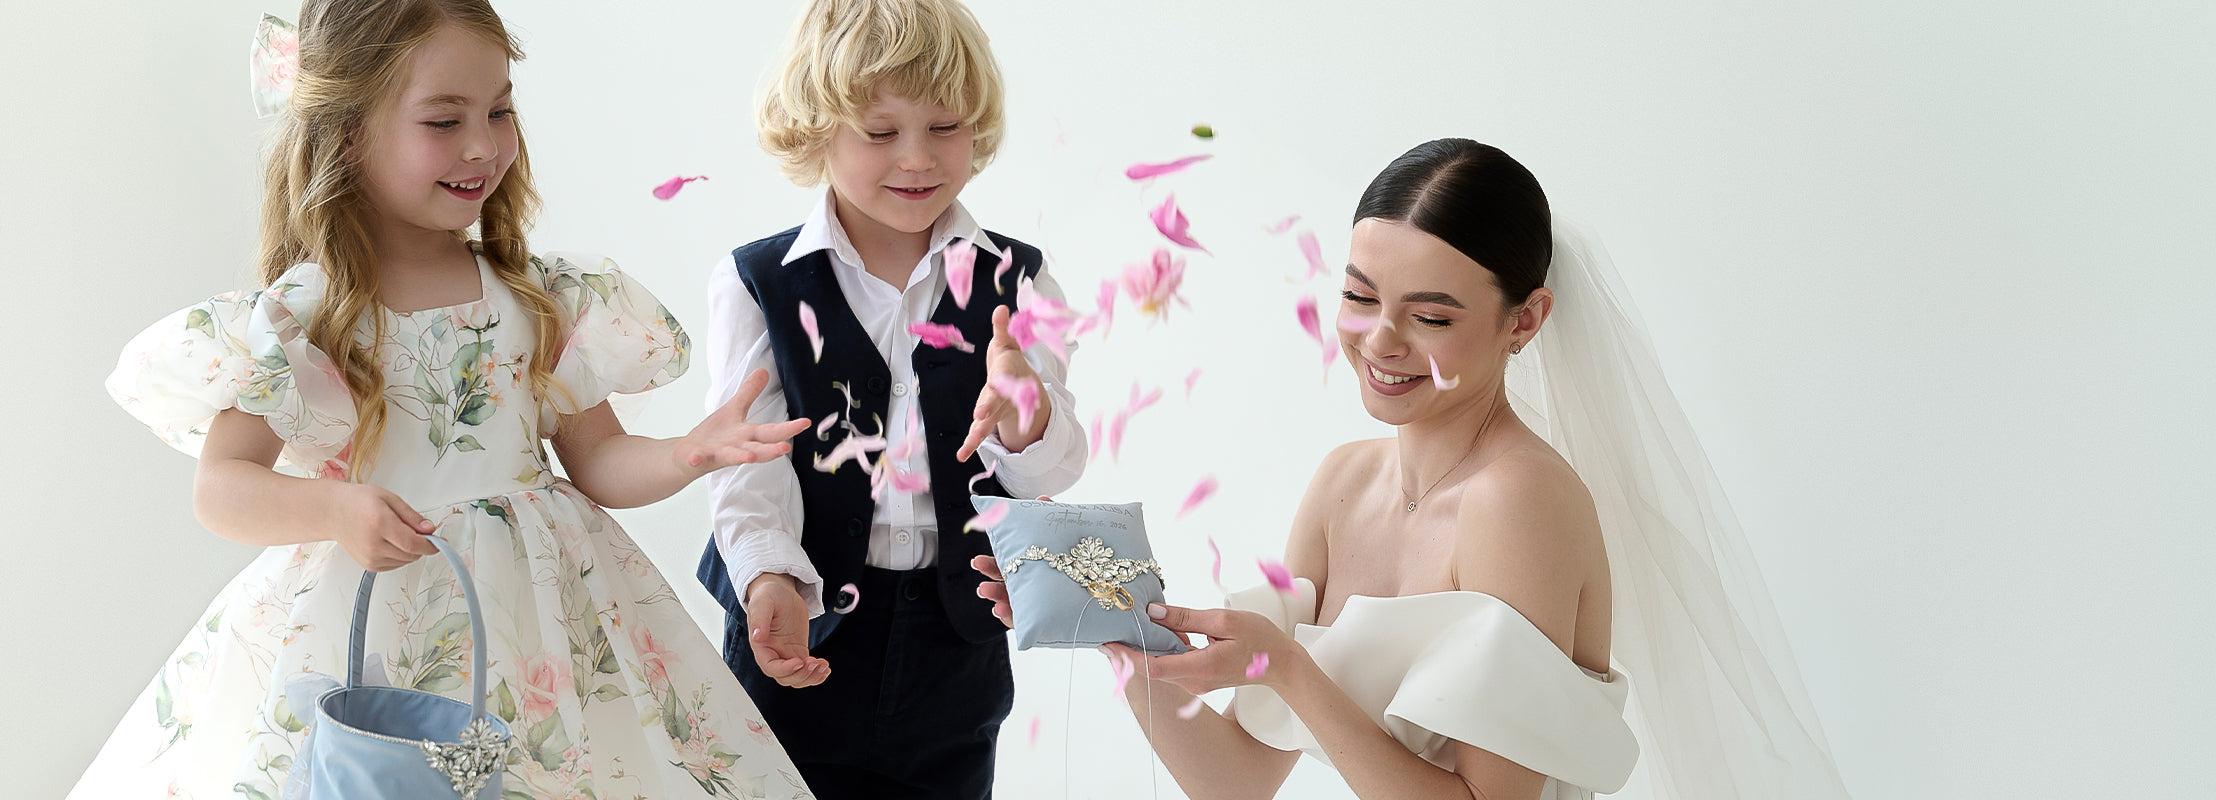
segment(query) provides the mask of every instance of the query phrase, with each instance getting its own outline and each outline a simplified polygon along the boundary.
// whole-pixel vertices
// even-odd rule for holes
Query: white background
[[[1334,443],[1389,432],[1360,412],[1343,360],[1327,380],[1290,309],[1304,287],[1291,238],[1263,234],[1263,223],[1300,213],[1338,264],[1354,199],[1372,174],[1405,148],[1437,136],[1466,136],[1502,146],[1535,170],[1560,212],[1602,233],[1641,306],[1672,381],[1743,518],[1850,789],[1863,798],[2197,795],[2216,780],[2207,661],[2215,652],[2209,518],[2216,204],[2216,10],[2203,3],[2066,3],[1584,4],[977,1],[1008,81],[1009,134],[1000,158],[963,196],[986,226],[1046,246],[1081,309],[1099,279],[1154,247],[1145,204],[1174,189],[1215,256],[1192,257],[1184,310],[1152,328],[1126,308],[1107,342],[1086,341],[1073,376],[1084,416],[1120,405],[1134,380],[1171,388],[1132,424],[1121,464],[1097,464],[1068,499],[1148,502],[1175,602],[1212,605],[1203,535],[1224,543],[1228,583],[1256,581],[1252,557],[1274,552],[1308,473]],[[0,314],[8,554],[1,561],[0,774],[11,798],[61,795],[206,602],[254,553],[198,529],[188,508],[192,463],[145,433],[99,387],[125,339],[163,313],[252,279],[262,124],[250,112],[244,62],[257,2],[9,3],[0,36],[0,246],[9,304]],[[612,254],[701,331],[705,272],[720,252],[799,222],[813,195],[784,181],[753,143],[751,101],[798,3],[508,2],[501,7],[531,53],[514,77],[548,210],[535,246]],[[1093,652],[1020,654],[1018,707],[1003,735],[1002,794],[1060,797],[1065,728],[1080,750],[1075,796],[1143,796],[1145,751]],[[698,487],[652,508],[618,513],[706,626],[721,621],[689,575],[705,536],[705,496]],[[675,436],[699,417],[705,380],[698,370],[632,410],[635,430]],[[1121,178],[1124,164],[1207,152],[1218,158],[1146,189]],[[1347,797],[1337,777],[1310,762],[1284,796]],[[1201,473],[1223,481],[1215,500],[1180,522],[1171,512]],[[648,190],[676,173],[711,175],[664,204]],[[1178,381],[1194,365],[1206,371],[1188,402]],[[1216,126],[1213,144],[1184,133],[1196,121]]]

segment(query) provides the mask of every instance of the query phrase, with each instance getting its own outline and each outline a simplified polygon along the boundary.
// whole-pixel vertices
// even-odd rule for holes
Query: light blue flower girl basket
[[[355,603],[344,687],[324,674],[302,675],[286,685],[294,708],[312,708],[313,720],[287,789],[287,798],[304,793],[316,800],[411,800],[454,797],[464,800],[497,800],[502,792],[501,776],[514,745],[507,723],[485,712],[487,641],[474,583],[466,566],[442,538],[429,536],[456,574],[469,612],[472,638],[472,697],[469,703],[414,689],[362,685],[364,642],[376,572],[364,572]]]

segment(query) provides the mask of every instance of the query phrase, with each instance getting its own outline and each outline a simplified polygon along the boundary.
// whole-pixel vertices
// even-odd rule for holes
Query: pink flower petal
[[[1040,397],[1038,380],[1002,375],[991,377],[988,383],[1003,398],[1016,406],[1019,416],[1018,424],[1020,428],[1028,430]]]
[[[965,309],[974,291],[975,259],[976,255],[974,247],[968,239],[958,239],[942,250],[948,287],[958,308]]]
[[[1031,279],[1024,279],[1019,285],[1017,301],[1020,309],[1011,316],[1009,323],[1009,333],[1019,348],[1028,349],[1036,343],[1045,343],[1059,360],[1066,363],[1068,359],[1068,340],[1076,315],[1065,304],[1037,292]]]
[[[1325,268],[1318,241],[1312,231],[1304,230],[1297,235],[1297,243],[1309,266],[1309,271],[1306,277],[1311,279],[1325,274]]]
[[[799,301],[798,306],[798,314],[800,325],[809,338],[813,353],[813,359],[819,362],[824,345],[824,340],[820,333],[816,314],[813,308],[805,301]]]
[[[993,464],[988,464],[984,470],[970,479],[968,483],[968,489],[971,494],[977,494],[977,485],[984,480],[992,477],[996,473],[997,463]]]
[[[941,349],[951,348],[966,353],[975,352],[975,346],[968,342],[959,328],[952,325],[927,322],[917,322],[909,325],[907,330],[924,344],[931,347]]]
[[[1373,317],[1355,315],[1342,312],[1335,321],[1335,327],[1340,331],[1346,334],[1360,336],[1378,327],[1378,320]]]
[[[1265,673],[1269,663],[1267,653],[1255,653],[1245,672],[1246,679],[1255,680],[1261,678]]]
[[[1035,747],[1041,728],[1041,718],[1039,714],[1034,713],[1029,720],[1027,738],[1027,746]]]
[[[835,601],[833,612],[842,614],[851,613],[859,604],[859,589],[854,583],[847,583],[840,587],[839,594],[834,597],[844,596],[847,600],[843,606],[838,606]]]
[[[657,186],[653,191],[653,196],[662,201],[671,200],[688,182],[708,180],[706,176],[696,176],[690,177],[676,176]]]
[[[1197,695],[1188,703],[1177,711],[1177,716],[1181,719],[1189,720],[1198,715],[1201,710],[1205,705],[1202,697]]]
[[[1211,496],[1216,490],[1218,486],[1216,479],[1212,475],[1201,478],[1189,493],[1174,518],[1180,519]]]
[[[1097,327],[1105,338],[1113,321],[1115,300],[1119,283],[1114,279],[1105,279],[1100,284],[1096,296],[1096,308],[1095,312],[1080,319],[1072,330],[1072,335],[1083,335]]]
[[[1120,702],[1125,702],[1126,688],[1130,680],[1136,672],[1136,665],[1132,663],[1130,659],[1120,652],[1111,654],[1109,659],[1112,677],[1114,684],[1114,696]]]
[[[1281,593],[1290,594],[1295,591],[1295,585],[1288,569],[1280,562],[1274,559],[1264,557],[1257,559],[1257,565],[1272,588]]]
[[[1281,235],[1301,220],[1300,215],[1294,214],[1264,227],[1266,232],[1273,235]]]
[[[1129,264],[1121,274],[1121,281],[1125,294],[1130,297],[1141,313],[1155,319],[1165,319],[1171,302],[1190,306],[1177,292],[1181,286],[1185,267],[1184,259],[1175,257],[1167,248],[1157,248],[1148,262]]]
[[[1220,593],[1229,594],[1221,579],[1222,557],[1220,549],[1211,536],[1206,539],[1211,555],[1211,577]]]
[[[1125,170],[1125,176],[1129,179],[1135,181],[1145,180],[1182,171],[1196,163],[1210,159],[1213,155],[1203,154],[1178,159],[1173,161],[1161,163],[1137,163]]]
[[[1202,374],[1202,369],[1198,367],[1194,367],[1187,375],[1184,379],[1184,384],[1186,391],[1186,397],[1189,401],[1196,383]]]
[[[966,533],[971,531],[988,532],[1008,518],[1011,507],[1006,501],[993,504],[985,510],[978,512],[964,525],[962,530]]]
[[[848,460],[855,460],[867,474],[876,472],[871,459],[866,457],[868,453],[884,450],[889,445],[884,437],[851,435],[835,445],[829,454],[816,457],[813,461],[813,468],[820,472],[833,473]]]
[[[1304,294],[1296,300],[1296,316],[1305,333],[1318,344],[1322,352],[1324,366],[1329,366],[1336,357],[1338,350],[1336,343],[1325,341],[1321,334],[1316,300],[1311,296]]]
[[[815,427],[815,434],[818,439],[822,439],[826,438],[830,428],[835,425],[839,418],[838,412],[831,412]]]
[[[1455,389],[1459,384],[1459,377],[1446,377],[1441,375],[1435,358],[1427,357],[1430,366],[1432,379],[1439,390],[1446,391]]]
[[[1176,204],[1174,194],[1168,197],[1151,212],[1150,218],[1158,231],[1173,243],[1186,248],[1205,252],[1209,252],[1189,235],[1190,222]]]
[[[1088,433],[1088,457],[1097,457],[1102,445],[1101,439],[1103,432],[1103,412],[1096,412]]]

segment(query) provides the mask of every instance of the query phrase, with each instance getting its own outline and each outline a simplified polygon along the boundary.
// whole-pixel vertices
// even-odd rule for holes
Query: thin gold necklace
[[[1473,455],[1476,447],[1482,439],[1482,435],[1489,427],[1493,417],[1497,411],[1499,399],[1497,394],[1494,403],[1489,406],[1488,415],[1462,457],[1420,494],[1408,501],[1405,507],[1406,512],[1412,513],[1417,510],[1418,504]],[[1407,491],[1402,489],[1403,497],[1407,498]]]

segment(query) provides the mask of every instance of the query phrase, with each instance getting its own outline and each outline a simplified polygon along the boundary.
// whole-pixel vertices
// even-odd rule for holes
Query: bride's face
[[[1406,223],[1368,217],[1354,226],[1337,328],[1342,347],[1359,380],[1364,407],[1375,418],[1397,426],[1445,414],[1475,413],[1489,403],[1503,373],[1513,325],[1492,274],[1445,242]]]

